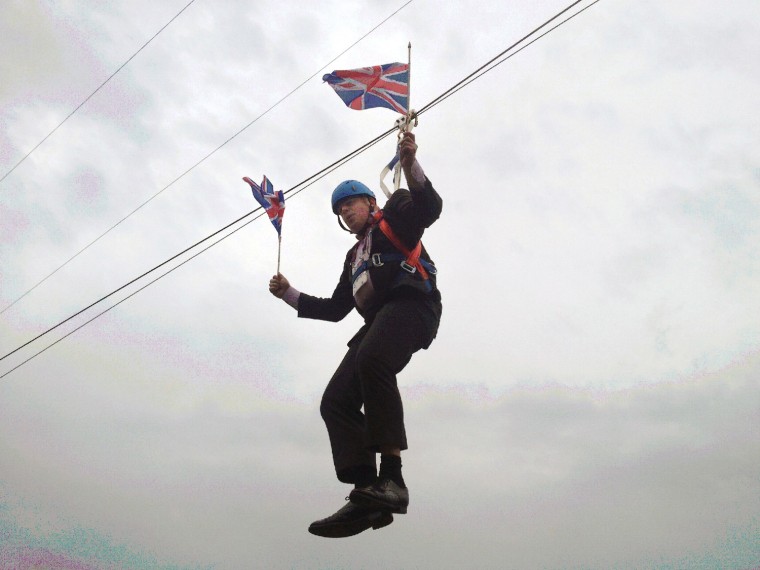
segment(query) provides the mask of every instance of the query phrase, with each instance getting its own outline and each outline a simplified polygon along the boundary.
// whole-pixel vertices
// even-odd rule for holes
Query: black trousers
[[[430,345],[437,331],[441,313],[440,297],[435,294],[422,298],[418,295],[389,300],[378,312],[372,322],[364,326],[349,343],[349,349],[327,386],[321,402],[320,411],[327,428],[337,477],[341,482],[354,483],[357,472],[376,467],[376,453],[385,445],[407,449],[402,400],[398,389],[396,376],[408,363],[415,352]]]

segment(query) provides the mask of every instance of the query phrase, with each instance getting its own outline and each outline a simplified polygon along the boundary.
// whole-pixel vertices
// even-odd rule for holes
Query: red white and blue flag
[[[350,70],[337,70],[323,76],[323,81],[328,82],[349,108],[360,110],[377,107],[384,107],[406,115],[408,108],[409,82],[408,65],[399,62]]]
[[[260,186],[253,181],[248,177],[243,177],[243,180],[249,184],[254,197],[257,201],[265,210],[271,222],[280,236],[281,234],[282,220],[285,208],[285,201],[284,194],[282,190],[275,192],[273,185],[265,175]]]

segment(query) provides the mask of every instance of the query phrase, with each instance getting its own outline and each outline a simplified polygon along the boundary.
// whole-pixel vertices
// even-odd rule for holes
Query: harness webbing
[[[406,256],[405,262],[407,266],[415,268],[420,274],[425,281],[429,278],[427,271],[420,261],[420,257],[422,248],[422,242],[418,241],[415,247],[410,251],[397,237],[386,220],[381,218],[378,222],[378,227],[394,246],[397,249]]]
[[[383,219],[383,211],[379,210],[372,215],[372,224],[377,226],[380,230],[400,253],[375,253],[357,268],[352,276],[352,283],[357,279],[359,275],[373,266],[379,266],[387,262],[400,261],[401,270],[411,274],[418,273],[422,278],[428,291],[432,289],[429,279],[429,274],[436,274],[437,270],[433,264],[421,258],[422,244],[419,240],[415,247],[410,249],[403,244],[386,220]]]

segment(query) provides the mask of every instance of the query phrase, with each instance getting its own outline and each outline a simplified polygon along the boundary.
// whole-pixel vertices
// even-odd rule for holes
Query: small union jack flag
[[[391,63],[382,65],[349,70],[337,70],[323,76],[323,81],[328,82],[347,106],[353,109],[360,110],[377,107],[385,107],[403,114],[407,113],[408,107],[409,81],[408,64]]]
[[[250,185],[254,197],[257,201],[265,210],[271,222],[280,236],[281,234],[282,220],[285,208],[285,200],[283,191],[279,191],[275,192],[271,182],[265,175],[260,186],[254,182],[248,176],[242,179]]]

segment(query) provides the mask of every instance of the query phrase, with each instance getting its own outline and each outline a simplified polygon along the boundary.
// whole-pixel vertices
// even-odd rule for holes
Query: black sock
[[[368,486],[374,483],[377,477],[377,472],[375,466],[364,465],[362,466],[357,466],[354,470],[353,479],[355,488],[359,488]]]
[[[383,454],[381,457],[381,461],[379,474],[379,478],[383,479],[386,478],[390,479],[402,488],[406,487],[401,471],[402,465],[400,456]]]

